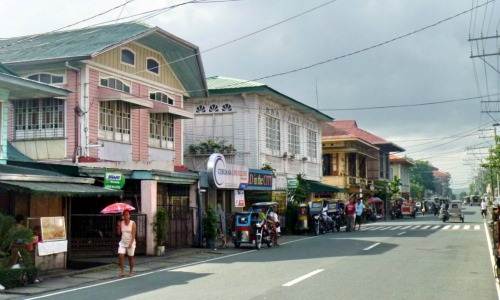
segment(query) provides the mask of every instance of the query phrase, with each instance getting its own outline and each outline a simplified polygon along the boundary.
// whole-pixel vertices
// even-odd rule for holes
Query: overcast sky
[[[298,73],[264,80],[270,86],[309,105],[316,107],[315,81],[317,83],[320,109],[407,104],[487,95],[486,84],[488,80],[489,95],[498,93],[499,75],[480,60],[475,61],[478,85],[475,78],[473,64],[470,58],[469,27],[471,14],[467,14],[412,36],[369,51]],[[471,0],[339,0],[322,8],[246,39],[204,54],[203,59],[206,74],[251,79],[284,71],[350,52],[439,21],[471,7]],[[364,111],[328,111],[335,119],[355,119],[360,127],[393,141],[406,148],[409,157],[427,159],[437,167],[452,174],[453,187],[467,186],[473,174],[473,164],[477,164],[478,150],[472,155],[465,152],[467,146],[484,147],[490,140],[479,138],[478,127],[485,124],[491,126],[491,117],[480,113],[479,99],[431,106]],[[145,22],[158,26],[197,45],[203,50],[274,23],[327,1],[323,0],[244,0],[232,2],[190,5],[176,8]],[[0,38],[44,32],[66,25],[125,2],[125,0],[52,0],[48,1],[26,0],[1,0],[0,11],[8,12],[9,18],[0,18]],[[136,0],[124,7],[79,26],[110,20],[169,5],[182,1]],[[482,29],[483,35],[494,34],[500,19],[500,9],[494,3],[476,11],[473,35],[478,36]],[[485,52],[495,52],[498,48],[496,39],[484,44]],[[497,69],[498,57],[488,57],[488,62]],[[500,114],[493,114],[494,118],[500,119]]]

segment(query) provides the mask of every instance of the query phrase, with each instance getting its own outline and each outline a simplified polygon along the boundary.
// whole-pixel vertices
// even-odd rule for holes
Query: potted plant
[[[206,242],[206,247],[210,249],[215,249],[215,241],[217,234],[217,219],[216,214],[212,208],[210,208],[206,211],[206,215],[203,219],[203,234],[205,238]]]
[[[155,236],[156,244],[155,255],[158,256],[163,256],[165,253],[165,241],[167,226],[167,213],[165,209],[163,208],[158,208],[157,213],[156,211],[155,219],[153,223],[153,229]]]

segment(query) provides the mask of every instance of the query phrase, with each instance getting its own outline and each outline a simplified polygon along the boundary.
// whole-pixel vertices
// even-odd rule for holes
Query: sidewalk
[[[92,259],[93,262],[100,262],[106,264],[101,266],[83,270],[63,270],[56,273],[40,276],[41,282],[23,287],[10,289],[0,293],[0,300],[9,299],[13,299],[22,296],[30,296],[52,292],[59,290],[85,285],[118,278],[118,266],[116,257],[107,257],[98,259]],[[200,262],[222,256],[252,250],[251,247],[239,249],[235,249],[230,243],[229,248],[213,250],[201,248],[192,248],[176,249],[168,251],[166,255],[161,257],[151,256],[140,256],[136,257],[136,265],[134,271],[137,274],[165,268],[170,268],[187,264]],[[303,236],[282,236],[279,243],[281,243],[305,237]],[[128,268],[128,262],[126,262],[126,268]],[[266,251],[264,247],[262,251]]]

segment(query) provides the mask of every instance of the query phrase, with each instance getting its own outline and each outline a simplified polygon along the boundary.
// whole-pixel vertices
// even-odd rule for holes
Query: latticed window
[[[46,73],[37,73],[39,74],[35,74],[28,76],[28,79],[48,84],[59,84],[63,83],[64,79],[64,75],[58,75]]]
[[[38,99],[18,100],[14,101],[14,131],[15,139],[30,139],[47,138],[64,137],[64,100],[52,98],[45,98],[43,99]]]
[[[100,107],[99,122],[99,137],[105,139],[123,142],[130,142],[131,114],[131,107],[129,103],[121,101],[104,101],[99,103]]]
[[[307,154],[309,158],[317,158],[317,144],[318,140],[317,137],[317,132],[316,132],[312,130],[307,130]]]
[[[153,100],[159,101],[170,105],[174,105],[174,99],[170,97],[166,94],[162,92],[150,92],[150,99]]]
[[[299,125],[293,123],[289,123],[288,128],[288,144],[289,152],[293,155],[301,154],[300,153],[300,129]]]
[[[268,149],[276,151],[280,151],[280,119],[274,117],[267,114],[266,119],[266,146]]]
[[[196,111],[194,112],[199,113],[205,113],[206,111],[206,109],[204,105],[200,105],[196,107]]]
[[[121,80],[114,78],[101,78],[100,81],[100,85],[106,87],[127,93],[130,93],[130,85],[126,83]]]
[[[230,112],[232,111],[232,107],[231,104],[226,103],[226,105],[225,103],[222,107],[222,112]]]
[[[209,106],[209,112],[219,112],[219,109],[217,104],[213,104]]]
[[[164,113],[150,113],[150,137],[149,142],[150,146],[168,149],[174,149],[174,119],[172,114]]]

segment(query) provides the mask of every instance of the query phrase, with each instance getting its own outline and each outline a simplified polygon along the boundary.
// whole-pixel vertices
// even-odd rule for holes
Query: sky
[[[453,188],[467,187],[475,173],[480,160],[493,140],[492,124],[500,117],[500,113],[482,114],[479,99],[428,106],[397,108],[378,110],[360,110],[338,111],[332,109],[411,104],[482,96],[491,101],[500,100],[498,71],[499,56],[486,57],[489,66],[478,58],[470,59],[472,45],[473,53],[481,52],[490,53],[497,51],[500,40],[494,39],[472,44],[468,41],[469,35],[474,37],[494,35],[500,24],[500,5],[493,2],[481,8],[405,38],[374,49],[297,73],[261,80],[279,91],[307,104],[325,111],[336,119],[355,119],[360,127],[403,146],[408,157],[427,160],[440,169],[451,174]],[[471,8],[472,4],[483,4],[486,0],[337,0],[316,10],[252,36],[202,55],[206,76],[217,75],[246,79],[252,79],[285,71],[355,51],[431,24]],[[151,25],[158,26],[200,47],[201,51],[265,27],[329,1],[325,0],[241,0],[237,1],[185,5],[143,21]],[[125,0],[52,0],[48,1],[26,0],[1,0],[0,11],[9,11],[9,18],[0,18],[0,38],[46,32],[68,25],[126,2]],[[125,17],[185,1],[161,0],[133,0],[126,6],[71,28],[76,28]]]

